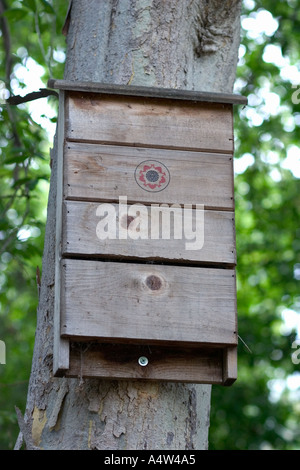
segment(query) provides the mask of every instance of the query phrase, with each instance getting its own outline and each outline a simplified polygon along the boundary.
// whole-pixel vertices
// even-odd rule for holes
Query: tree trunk
[[[53,378],[52,370],[54,285],[56,154],[55,142],[52,154],[53,160],[43,263],[43,272],[36,335],[36,340],[29,387],[25,419],[20,425],[27,448],[36,447],[47,449],[149,449],[154,450],[207,449],[208,439],[210,403],[210,386],[156,382],[88,380]],[[240,0],[73,0],[67,40],[67,56],[64,79],[221,92],[232,92],[235,75],[239,42]],[[16,447],[21,446],[19,437]]]

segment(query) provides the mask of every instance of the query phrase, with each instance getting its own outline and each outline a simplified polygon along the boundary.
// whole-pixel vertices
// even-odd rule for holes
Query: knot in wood
[[[162,281],[158,276],[154,275],[151,275],[147,277],[146,282],[147,287],[152,290],[159,290],[162,286]]]
[[[128,229],[130,225],[135,219],[133,216],[125,215],[124,215],[121,220],[121,226],[126,229]]]

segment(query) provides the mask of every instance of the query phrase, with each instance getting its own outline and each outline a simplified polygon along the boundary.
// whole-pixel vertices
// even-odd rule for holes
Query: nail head
[[[143,367],[148,365],[148,361],[149,362],[147,357],[143,356],[141,356],[140,358],[139,356],[138,362],[140,366],[144,366]]]

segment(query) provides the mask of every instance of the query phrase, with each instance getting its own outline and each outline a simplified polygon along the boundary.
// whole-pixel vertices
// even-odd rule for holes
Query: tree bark
[[[23,431],[32,435],[29,439],[24,436],[24,441],[33,443],[34,448],[55,449],[149,449],[154,450],[207,449],[208,437],[211,389],[209,385],[181,384],[158,382],[87,380],[54,378],[52,372],[54,286],[56,155],[56,141],[52,153],[53,160],[43,261],[43,271],[37,322],[36,337]],[[65,79],[72,80],[222,92],[231,92],[235,77],[239,42],[240,0],[73,0],[67,40],[67,57],[65,69]],[[16,446],[20,446],[21,438]]]

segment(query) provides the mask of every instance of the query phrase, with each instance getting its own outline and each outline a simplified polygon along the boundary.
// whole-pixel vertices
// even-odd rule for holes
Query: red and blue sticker
[[[154,160],[149,160],[141,162],[136,168],[135,171],[135,179],[138,185],[143,189],[150,192],[158,192],[164,190],[168,185],[170,181],[170,174],[168,169],[165,165],[158,161]]]

